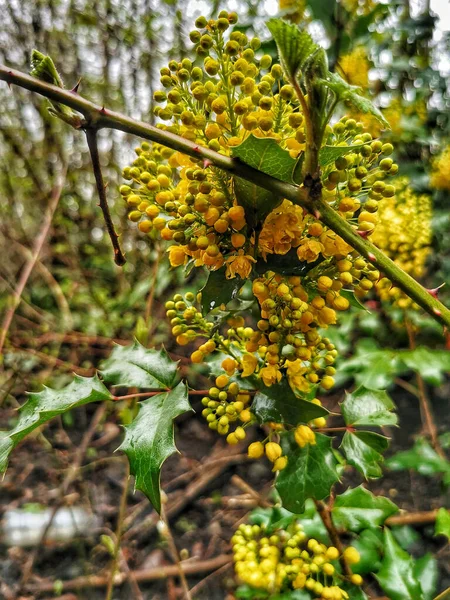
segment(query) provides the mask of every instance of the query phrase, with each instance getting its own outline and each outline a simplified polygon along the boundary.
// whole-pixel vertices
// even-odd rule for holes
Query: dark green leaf
[[[286,423],[294,426],[300,423],[306,423],[316,418],[328,415],[329,413],[326,409],[309,401],[297,397],[292,390],[287,381],[284,378],[280,383],[267,387],[261,384],[260,389],[255,396],[252,405],[252,411],[256,416],[261,424],[269,422]]]
[[[255,228],[262,223],[268,214],[281,203],[282,198],[250,182],[238,177],[234,177],[234,190],[238,204],[244,207],[247,225],[251,228]]]
[[[443,474],[446,478],[450,477],[450,462],[436,453],[426,439],[422,438],[418,438],[414,446],[409,450],[397,453],[386,461],[386,466],[393,471],[412,469],[423,475]]]
[[[122,386],[143,388],[166,389],[172,387],[176,379],[178,363],[171,360],[164,348],[160,350],[146,348],[136,341],[133,345],[125,346],[115,346],[110,358],[105,361],[101,372],[103,377],[106,382],[116,386]]]
[[[450,515],[449,511],[445,508],[441,507],[438,511],[436,519],[435,528],[435,535],[441,535],[446,537],[450,542]]]
[[[338,158],[345,155],[358,150],[363,146],[361,143],[360,145],[346,146],[323,146],[319,153],[319,165],[323,168],[332,163]]]
[[[360,532],[359,536],[352,541],[352,546],[360,553],[360,561],[354,565],[352,565],[353,572],[361,575],[365,575],[369,573],[375,572],[380,568],[383,546],[383,534],[381,529],[368,529]]]
[[[295,79],[300,69],[303,69],[308,60],[310,60],[314,53],[318,50],[318,46],[314,43],[310,35],[305,31],[300,31],[296,25],[290,24],[280,19],[272,19],[266,24],[276,43],[281,64],[289,80]]]
[[[240,288],[244,285],[244,281],[239,276],[228,280],[225,276],[225,268],[223,267],[215,271],[210,271],[205,286],[201,289],[202,299],[202,311],[204,316],[212,310],[224,304],[226,305],[229,301],[235,298]]]
[[[365,529],[381,526],[387,518],[399,510],[397,506],[387,498],[380,496],[376,496],[361,486],[351,489],[336,497],[332,510],[333,518],[337,526],[356,532]]]
[[[155,395],[139,404],[139,411],[133,422],[125,428],[125,438],[119,449],[126,453],[130,463],[131,472],[135,477],[135,487],[143,492],[149,499],[155,509],[159,513],[161,509],[160,484],[160,474],[163,462],[177,450],[174,441],[174,430],[173,421],[177,416],[192,410],[188,400],[188,389],[184,383],[180,382],[173,390]]]
[[[19,410],[18,422],[12,430],[0,432],[0,472],[4,471],[7,466],[9,454],[22,439],[31,432],[54,417],[62,414],[74,408],[93,402],[104,401],[113,397],[97,376],[89,378],[75,376],[73,381],[63,389],[57,390],[45,387],[42,392],[30,393],[27,401]]]
[[[450,353],[446,350],[433,350],[423,347],[418,347],[413,350],[399,352],[399,357],[409,369],[419,372],[422,378],[431,385],[438,386],[442,384],[445,374],[450,373]]]
[[[424,600],[424,598],[420,584],[414,573],[414,565],[413,560],[398,544],[389,529],[385,527],[384,534],[384,556],[381,568],[376,575],[378,581],[384,592],[388,595],[391,600]]]
[[[420,558],[415,560],[414,565],[414,575],[419,582],[422,590],[424,600],[432,600],[434,597],[437,590],[438,578],[438,565],[436,560],[431,553],[428,553]]]
[[[364,425],[369,426],[378,426],[393,425],[397,424],[397,415],[391,412],[395,408],[390,396],[383,390],[374,390],[361,386],[352,393],[347,393],[344,401],[341,405],[342,411],[346,424],[350,426]]]
[[[286,509],[299,514],[304,511],[306,498],[312,498],[318,500],[326,498],[329,494],[332,486],[339,479],[336,468],[337,462],[331,448],[331,437],[316,433],[316,444],[300,448],[295,441],[293,432],[282,436],[282,447],[288,458],[288,465],[279,473],[276,483],[276,488]]]
[[[382,470],[380,464],[384,459],[382,454],[388,447],[389,443],[387,438],[376,433],[364,431],[355,431],[353,432],[347,431],[344,435],[340,449],[345,452],[348,463],[352,465],[356,468],[364,475],[366,479],[382,477]]]
[[[365,114],[371,114],[385,127],[389,129],[390,127],[388,122],[378,108],[368,99],[361,95],[361,88],[351,85],[336,73],[329,73],[328,78],[322,80],[322,83],[332,90],[338,100],[351,105],[359,111]]]

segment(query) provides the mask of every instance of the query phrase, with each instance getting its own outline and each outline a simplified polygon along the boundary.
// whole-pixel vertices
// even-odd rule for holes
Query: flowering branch
[[[229,157],[197,144],[180,136],[99,106],[81,96],[76,92],[65,90],[27,75],[19,71],[0,65],[0,79],[10,84],[14,84],[78,111],[85,118],[74,124],[76,128],[87,130],[98,130],[104,128],[116,129],[166,146],[197,159],[202,159],[219,168],[256,184],[261,187],[302,207],[313,214],[355,249],[441,324],[450,327],[450,310],[439,301],[367,239],[363,237],[320,197],[310,198],[309,190],[305,187],[283,182],[243,163],[238,159]]]

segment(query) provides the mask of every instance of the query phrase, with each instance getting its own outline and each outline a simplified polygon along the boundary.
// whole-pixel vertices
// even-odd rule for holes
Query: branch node
[[[213,164],[211,160],[207,159],[206,158],[203,162],[203,168],[205,169]]]
[[[368,237],[369,233],[368,231],[357,230],[356,232],[361,238],[366,239]]]
[[[376,262],[376,258],[374,254],[370,252],[369,251],[368,256],[369,261],[374,263]]]

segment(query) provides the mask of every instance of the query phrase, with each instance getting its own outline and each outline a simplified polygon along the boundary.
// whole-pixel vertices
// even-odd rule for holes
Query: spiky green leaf
[[[364,475],[366,479],[382,477],[382,470],[380,465],[384,460],[382,453],[388,448],[389,443],[388,438],[373,432],[363,431],[347,431],[344,435],[340,448],[346,455],[348,463],[355,467]]]
[[[414,575],[419,582],[422,590],[424,600],[433,600],[437,591],[438,577],[438,564],[436,558],[430,553],[427,554],[418,559],[415,560],[414,565]]]
[[[302,399],[295,395],[287,381],[283,379],[280,383],[267,387],[261,383],[260,389],[255,396],[252,405],[252,410],[261,424],[269,422],[283,423],[292,425],[296,425],[300,423],[306,423],[316,418],[328,415],[329,411],[322,407],[307,400]]]
[[[363,529],[375,528],[382,525],[388,517],[395,513],[399,510],[397,506],[387,498],[380,496],[376,496],[361,486],[352,489],[350,488],[345,492],[337,496],[332,509],[333,519],[337,526],[351,531],[358,532]]]
[[[392,411],[395,407],[389,395],[383,390],[374,390],[361,386],[352,393],[347,393],[344,401],[341,405],[342,412],[346,425],[353,426],[363,425],[368,426],[375,426],[396,425],[398,420],[396,415]]]
[[[309,444],[303,448],[299,447],[295,441],[293,431],[282,436],[282,445],[284,454],[288,456],[288,465],[279,473],[276,483],[276,487],[281,498],[283,507],[292,512],[299,513],[304,511],[306,499],[311,498],[320,500],[329,496],[331,488],[339,478],[337,471],[337,461],[331,447],[331,437],[316,433],[316,445]]]
[[[131,472],[135,477],[135,487],[143,492],[148,498],[159,514],[161,510],[160,475],[162,466],[165,460],[177,450],[174,441],[174,419],[181,414],[192,410],[188,400],[188,390],[186,384],[180,382],[174,389],[151,397],[139,404],[139,412],[131,424],[125,428],[125,439],[119,448],[127,455],[130,465]]]
[[[225,268],[223,267],[215,271],[210,271],[208,277],[207,281],[201,291],[202,296],[201,299],[203,315],[205,315],[224,304],[226,304],[236,297],[238,292],[245,282],[238,276],[229,280],[225,276]]]
[[[116,345],[110,357],[103,363],[101,372],[104,380],[112,385],[153,389],[166,389],[172,387],[176,379],[178,363],[171,360],[164,348],[160,350],[146,348],[136,341],[132,345],[124,346]]]
[[[43,391],[36,393],[30,393],[27,401],[19,410],[18,422],[12,430],[5,432],[0,432],[0,473],[6,469],[9,455],[16,445],[27,435],[38,427],[51,419],[72,409],[92,402],[105,401],[113,397],[97,376],[87,378],[79,376],[75,376],[73,381],[61,390],[57,390],[45,387]]]
[[[384,592],[388,595],[391,600],[424,600],[424,598],[421,586],[414,572],[414,562],[410,555],[405,552],[399,545],[389,529],[385,527],[384,534],[384,556],[381,568],[376,575],[378,581]]]

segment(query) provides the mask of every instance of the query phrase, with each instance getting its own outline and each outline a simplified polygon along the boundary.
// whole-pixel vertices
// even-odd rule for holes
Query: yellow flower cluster
[[[338,313],[349,308],[348,294],[366,295],[379,278],[379,272],[317,218],[287,200],[282,200],[260,224],[250,223],[241,202],[239,187],[232,176],[199,159],[193,159],[157,144],[144,143],[136,151],[137,159],[123,171],[127,183],[119,189],[130,210],[128,218],[153,239],[158,235],[168,242],[169,262],[174,267],[186,265],[216,270],[223,268],[225,277],[253,281],[252,289],[260,310],[258,321],[245,322],[243,316],[235,316],[219,330],[194,304],[193,300],[178,294],[166,305],[176,342],[185,346],[201,337],[207,339],[191,353],[192,362],[199,363],[215,350],[227,354],[222,366],[224,374],[209,396],[204,398],[204,413],[210,425],[234,444],[245,436],[245,427],[253,419],[249,405],[249,395],[240,390],[237,381],[247,380],[270,387],[286,379],[296,396],[304,396],[316,384],[327,390],[334,384],[336,349],[320,331],[337,322]],[[188,59],[172,61],[161,70],[162,91],[155,92],[156,114],[160,120],[159,127],[227,155],[251,135],[272,138],[296,160],[305,149],[304,119],[293,87],[283,81],[282,67],[260,51],[259,38],[248,39],[241,31],[226,32],[237,20],[236,14],[222,11],[216,21],[199,16],[190,37],[204,66],[196,66]],[[388,179],[399,171],[391,157],[393,146],[372,138],[354,118],[344,117],[324,132],[325,154],[334,148],[345,147],[344,153],[322,164],[323,198],[362,235],[370,235],[375,230],[379,201],[394,197],[395,189]],[[282,269],[287,260],[288,271]]]
[[[432,161],[432,166],[430,178],[430,183],[431,187],[437,190],[443,190],[450,191],[450,145],[443,149],[441,153]]]
[[[423,276],[426,260],[430,252],[432,233],[431,225],[432,209],[430,196],[423,194],[418,194],[411,188],[408,178],[404,177],[395,181],[396,193],[393,198],[387,198],[380,202],[378,211],[379,221],[371,240],[380,248],[405,271],[417,279]],[[399,308],[417,307],[401,290],[392,286],[391,282],[384,277],[376,283],[376,289],[383,301],[394,301]]]
[[[370,65],[365,47],[363,46],[358,46],[349,53],[339,58],[338,65],[340,71],[344,78],[352,85],[358,86],[367,91],[369,84],[369,75]]]
[[[255,589],[264,590],[273,593],[289,590],[303,589],[312,593],[314,597],[324,600],[348,600],[350,595],[341,587],[343,579],[336,562],[340,556],[339,550],[332,546],[328,547],[312,538],[308,539],[300,522],[294,522],[285,529],[279,529],[274,532],[266,532],[264,526],[244,524],[240,525],[231,540],[233,548],[236,574],[240,580]],[[355,548],[349,546],[344,551],[344,557],[348,564],[357,564],[361,558]],[[362,578],[358,575],[353,575],[349,581],[355,585],[362,585]]]
[[[300,21],[305,20],[305,16],[306,0],[279,0],[279,6],[280,12],[282,17],[294,23],[300,23]]]
[[[370,13],[376,6],[377,0],[342,0],[342,4],[347,11],[352,15],[356,14],[361,15],[366,15]]]

